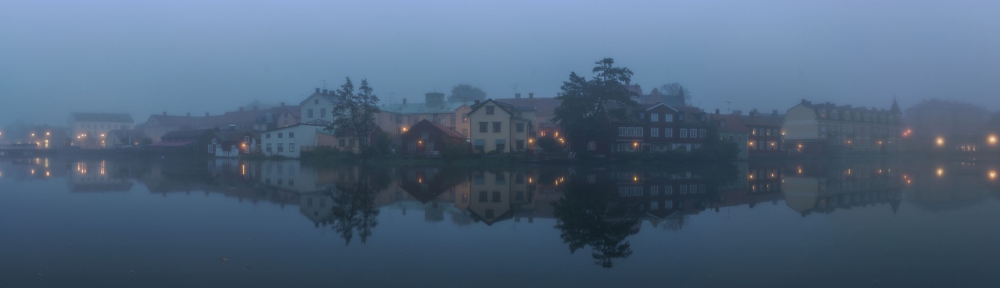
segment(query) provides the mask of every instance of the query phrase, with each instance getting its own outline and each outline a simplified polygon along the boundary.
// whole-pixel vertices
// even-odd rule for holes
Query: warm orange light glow
[[[997,172],[995,171],[990,171],[988,175],[989,179],[991,179],[992,180],[997,178]]]
[[[637,176],[634,176],[633,179],[633,181],[637,182],[638,180]]]
[[[559,137],[559,132],[555,132],[554,135],[554,137]]]
[[[403,127],[402,130],[403,132],[407,132],[405,131],[409,130],[405,127]]]
[[[528,178],[528,183],[533,183],[533,179],[532,178]]]
[[[422,183],[422,178],[418,178],[418,183]]]
[[[46,136],[50,136],[50,132],[46,132]]]
[[[945,171],[941,168],[938,168],[936,172],[937,176],[943,176],[944,172]]]
[[[33,137],[36,135],[33,133],[31,133],[30,136]]]
[[[988,140],[988,143],[991,144],[996,144],[997,142],[997,136],[993,135],[991,135]]]
[[[945,142],[944,143],[944,138],[940,137],[939,136],[936,140],[936,144],[939,146],[943,146]]]
[[[49,177],[50,176],[50,172],[48,171],[46,171],[46,177]]]
[[[533,138],[529,138],[528,141],[529,143],[533,143],[534,138],[533,140]]]

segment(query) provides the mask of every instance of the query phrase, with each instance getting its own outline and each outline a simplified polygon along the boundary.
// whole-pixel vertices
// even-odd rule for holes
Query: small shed
[[[406,132],[401,135],[401,142],[403,150],[401,154],[409,156],[416,156],[435,157],[440,156],[447,145],[458,145],[464,149],[467,149],[466,138],[460,133],[439,124],[424,119],[414,125]]]

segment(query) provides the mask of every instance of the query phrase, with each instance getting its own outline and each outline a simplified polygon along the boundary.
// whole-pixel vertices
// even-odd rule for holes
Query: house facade
[[[291,158],[299,158],[303,150],[310,151],[317,145],[317,130],[324,129],[327,126],[311,124],[300,123],[295,125],[262,132],[260,133],[261,153],[265,156],[281,156]]]
[[[533,121],[535,117],[533,108],[525,107],[518,107],[508,104],[488,99],[486,101],[474,104],[468,114],[472,127],[470,134],[473,152],[478,153],[496,152],[503,153],[532,150],[534,146],[534,132]]]
[[[717,114],[711,115],[717,128],[719,139],[722,141],[727,141],[736,144],[739,150],[737,157],[738,160],[746,160],[749,156],[748,148],[750,141],[747,140],[749,132],[747,126],[743,124],[741,117],[732,114],[726,115],[719,114],[717,109]]]
[[[72,146],[87,148],[102,148],[107,147],[107,137],[111,130],[125,130],[132,129],[134,125],[134,120],[129,114],[117,113],[72,113],[69,118],[68,123],[68,128],[71,132],[70,136]]]
[[[215,157],[230,158],[238,157],[241,155],[253,153],[257,151],[257,146],[259,139],[259,133],[255,131],[249,130],[238,131],[238,130],[215,131],[212,140],[213,147],[208,149],[208,153]]]
[[[707,137],[712,121],[708,114],[693,107],[672,107],[662,103],[652,105],[641,106],[638,110],[627,114],[626,119],[614,119],[609,124],[618,130],[611,147],[614,152],[661,151],[671,151],[675,150],[690,151],[701,147]],[[595,144],[587,144],[591,146]]]
[[[534,93],[528,93],[527,98],[523,98],[521,93],[515,93],[514,98],[498,98],[493,100],[519,107],[530,107],[535,109],[535,116],[533,122],[537,137],[553,137],[558,140],[566,135],[562,134],[561,128],[555,120],[555,115],[554,110],[561,105],[561,100],[554,98],[536,98]]]
[[[789,109],[785,117],[783,129],[785,134],[784,139],[786,150],[795,153],[813,153],[890,152],[897,152],[900,146],[902,114],[894,100],[890,110],[881,110],[851,107],[850,105],[838,106],[831,103],[814,104],[803,99],[801,103]]]
[[[341,151],[356,153],[362,153],[361,147],[362,143],[357,137],[339,136],[337,135],[336,131],[326,130],[324,127],[316,130],[316,147],[324,147],[335,148]],[[383,133],[377,126],[372,132],[368,134],[367,143],[373,143],[374,140]]]
[[[340,102],[335,91],[330,91],[325,89],[315,88],[315,92],[300,103],[300,114],[301,122],[307,124],[328,125],[333,123],[334,119],[333,112],[339,102]]]
[[[142,126],[143,132],[155,142],[162,141],[161,136],[172,131],[199,129],[228,129],[265,131],[293,125],[299,122],[298,112],[299,106],[287,106],[282,103],[278,106],[263,109],[259,109],[255,106],[248,109],[241,107],[236,111],[231,111],[218,115],[211,115],[207,113],[202,116],[194,116],[189,113],[182,115],[168,115],[166,111],[158,115],[151,115]]]
[[[752,157],[783,154],[782,124],[784,115],[778,114],[776,109],[769,115],[759,113],[755,108],[747,115],[740,115],[741,120],[748,130],[748,139],[747,146],[749,150],[749,156]]]
[[[424,119],[413,126],[400,136],[401,140],[402,148],[401,154],[411,156],[440,156],[447,145],[459,146],[463,148],[467,149],[467,144],[465,136],[445,126]]]

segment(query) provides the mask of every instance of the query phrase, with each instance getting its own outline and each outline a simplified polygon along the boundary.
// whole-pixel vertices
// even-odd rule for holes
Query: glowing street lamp
[[[936,172],[936,175],[939,177],[943,176],[944,172],[943,168],[938,168]]]
[[[988,139],[988,143],[991,145],[993,145],[997,144],[997,136],[993,135],[990,135]]]
[[[997,178],[997,172],[995,171],[990,171],[988,174],[989,179],[992,180],[998,179]]]
[[[937,147],[938,146],[943,146],[945,142],[943,137],[938,137],[936,140]]]

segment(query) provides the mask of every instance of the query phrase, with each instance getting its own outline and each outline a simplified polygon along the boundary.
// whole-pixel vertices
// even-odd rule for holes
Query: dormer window
[[[487,106],[485,107],[486,111],[486,115],[494,115],[494,112],[495,106]]]
[[[319,103],[318,99],[314,99],[314,104],[317,105],[319,104],[318,101]]]

